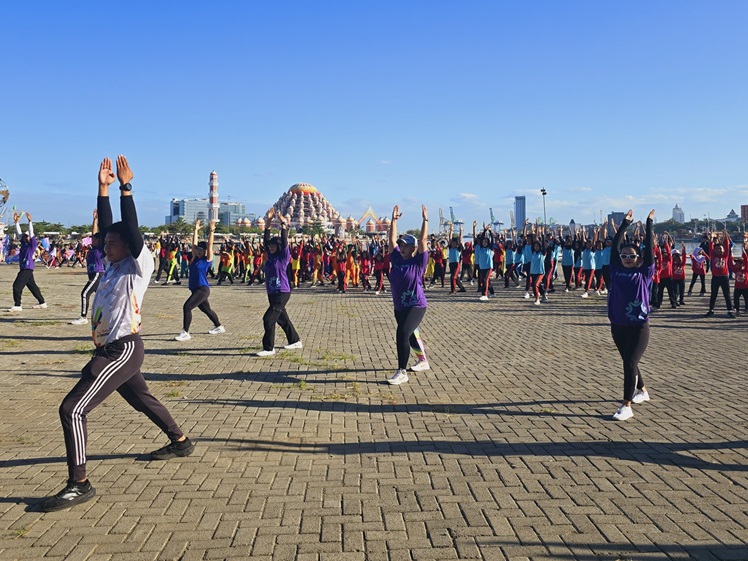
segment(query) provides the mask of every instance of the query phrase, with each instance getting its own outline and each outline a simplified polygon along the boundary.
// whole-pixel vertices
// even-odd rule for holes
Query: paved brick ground
[[[621,424],[609,420],[623,389],[620,361],[610,339],[603,299],[556,293],[549,303],[536,308],[515,288],[484,304],[471,293],[450,296],[443,290],[429,291],[430,306],[423,327],[433,371],[416,374],[402,387],[382,383],[394,368],[394,321],[389,297],[351,292],[344,297],[326,289],[301,289],[293,294],[289,311],[306,345],[302,351],[283,351],[268,360],[249,355],[259,349],[266,298],[261,287],[214,287],[211,301],[227,328],[225,336],[208,336],[209,321],[196,311],[192,342],[175,343],[187,288],[153,286],[146,296],[143,333],[146,343],[145,376],[198,446],[191,458],[149,463],[146,453],[166,442],[158,429],[114,395],[90,416],[89,472],[99,496],[74,510],[45,514],[36,510],[41,497],[58,490],[65,479],[64,446],[56,409],[89,356],[89,327],[66,325],[77,315],[78,295],[86,275],[67,269],[36,274],[51,308],[0,315],[0,543],[0,559],[138,560],[433,560],[440,559],[626,561],[671,559],[748,560],[748,391],[746,387],[746,319],[702,318],[707,299],[690,297],[685,308],[657,313],[643,367],[653,400],[635,408],[635,419]],[[15,267],[0,267],[0,303],[8,306]]]

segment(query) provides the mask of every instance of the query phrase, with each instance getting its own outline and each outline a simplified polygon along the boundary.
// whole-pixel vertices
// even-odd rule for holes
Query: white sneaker
[[[629,406],[621,405],[617,412],[613,415],[613,419],[619,421],[623,421],[629,419],[633,417],[633,409]]]
[[[602,293],[598,290],[596,290],[595,294],[598,296],[602,295],[600,294]]]
[[[221,325],[220,325],[210,329],[208,333],[212,335],[225,333],[225,328]]]
[[[80,317],[70,322],[71,325],[81,325],[88,324],[88,319],[85,317]]]
[[[48,307],[46,302],[43,303],[39,304],[37,304],[32,306],[32,309],[47,309]]]
[[[481,301],[487,301],[488,299],[489,298],[485,295],[483,295],[478,299]]]
[[[13,306],[6,311],[11,312],[18,312],[22,311],[22,307],[20,306]]]
[[[589,296],[588,292],[585,291],[581,296],[583,298],[588,298]]]
[[[161,282],[159,281],[154,279],[153,282],[153,284],[158,284]]]
[[[602,295],[606,295],[608,294],[608,290],[607,289],[603,289],[600,293]]]
[[[388,379],[388,383],[392,385],[399,385],[403,383],[408,382],[409,378],[405,370],[403,369],[398,369],[392,377]]]
[[[541,303],[539,298],[536,298],[534,302],[535,305],[540,305],[540,303]]]
[[[651,400],[647,391],[637,390],[632,398],[632,402],[638,404]]]
[[[256,356],[261,357],[266,357],[271,356],[276,354],[276,352],[273,348],[272,350],[262,350],[256,353]]]
[[[297,341],[298,342],[288,344],[283,347],[284,349],[289,350],[302,349],[303,345],[301,340]]]
[[[179,335],[175,337],[176,342],[177,341],[187,341],[191,339],[192,338],[189,332],[183,330]]]
[[[411,367],[411,371],[416,372],[430,370],[430,368],[429,364],[427,360],[420,360],[415,364]]]
[[[570,291],[570,290],[569,288],[565,288],[564,292],[567,293],[571,292]]]
[[[525,292],[524,298],[527,299],[531,298],[530,297],[530,293],[529,292]]]
[[[375,291],[375,295],[378,295],[376,296],[380,295],[380,291]]]

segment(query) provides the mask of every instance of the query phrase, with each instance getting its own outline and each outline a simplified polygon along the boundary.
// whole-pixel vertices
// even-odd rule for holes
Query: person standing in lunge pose
[[[73,325],[82,325],[88,323],[88,312],[91,293],[97,292],[101,277],[104,272],[104,253],[102,245],[100,232],[98,230],[98,215],[96,209],[93,213],[92,238],[92,243],[86,255],[86,264],[88,276],[88,280],[81,293],[81,314],[79,318],[70,322]]]
[[[639,369],[639,362],[648,345],[649,331],[650,282],[655,274],[653,228],[654,209],[649,213],[646,223],[646,230],[643,250],[636,244],[631,243],[623,244],[623,238],[632,221],[633,211],[629,210],[618,230],[613,241],[610,263],[611,283],[608,300],[608,316],[611,323],[612,338],[623,360],[624,374],[624,388],[622,405],[613,416],[614,420],[622,421],[633,417],[632,403],[640,404],[650,399]]]
[[[192,339],[189,330],[192,319],[192,310],[196,307],[210,319],[214,327],[207,332],[212,335],[224,333],[225,329],[215,313],[210,306],[209,300],[210,292],[210,287],[207,277],[207,272],[213,261],[208,257],[211,255],[214,242],[215,222],[211,221],[209,227],[209,237],[207,242],[198,242],[198,234],[200,227],[200,219],[195,221],[192,244],[192,259],[189,266],[188,285],[191,294],[183,306],[183,331],[174,338],[178,341],[186,341]]]
[[[418,243],[414,236],[407,234],[398,239],[397,232],[397,221],[401,216],[397,204],[393,209],[388,238],[390,250],[390,281],[397,325],[396,338],[398,369],[388,382],[393,385],[398,385],[408,381],[407,368],[411,347],[419,360],[411,369],[415,371],[424,371],[430,368],[425,352],[425,348],[419,332],[419,326],[426,312],[427,304],[423,288],[423,277],[428,261],[428,220],[426,207],[422,205],[422,226]]]
[[[104,249],[109,265],[102,278],[93,304],[92,321],[92,335],[96,349],[93,357],[82,370],[82,377],[63,401],[59,410],[65,441],[68,469],[68,482],[62,490],[44,501],[40,508],[47,512],[65,509],[90,500],[96,493],[87,477],[86,464],[87,415],[115,390],[136,410],[142,412],[168,436],[171,443],[151,453],[151,459],[160,460],[191,455],[195,446],[183,433],[168,411],[150,392],[140,371],[144,356],[143,342],[140,335],[143,298],[154,269],[153,259],[139,231],[136,209],[131,195],[133,174],[125,157],[121,155],[117,158],[116,174],[120,184],[120,202],[122,221],[113,223],[108,193],[109,187],[115,180],[111,160],[107,157],[100,165],[97,207],[100,228],[105,241]]]
[[[31,215],[27,212],[25,213],[28,221],[28,230],[26,234],[23,234],[19,223],[20,215],[15,211],[13,217],[15,224],[17,233],[20,239],[19,262],[20,269],[13,284],[13,293],[14,305],[7,311],[14,312],[18,312],[22,311],[21,299],[23,288],[28,287],[33,296],[37,299],[38,303],[32,307],[35,309],[46,309],[47,305],[43,296],[34,279],[34,266],[35,254],[37,247],[37,241],[34,233]]]
[[[285,307],[289,300],[291,291],[287,271],[290,260],[290,251],[288,245],[288,226],[285,218],[281,213],[277,214],[280,225],[280,237],[270,237],[270,224],[272,219],[276,214],[274,208],[270,208],[265,218],[264,245],[266,249],[265,280],[269,303],[268,309],[263,316],[264,334],[262,342],[263,350],[257,352],[256,356],[265,357],[274,355],[275,328],[276,324],[280,325],[286,335],[288,343],[283,349],[300,349],[304,346],[286,311]]]

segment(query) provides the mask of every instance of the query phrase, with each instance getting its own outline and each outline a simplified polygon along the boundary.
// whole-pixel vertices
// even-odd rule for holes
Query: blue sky
[[[209,171],[219,171],[221,199],[244,200],[249,212],[262,213],[295,182],[313,183],[343,215],[358,218],[370,204],[380,216],[400,204],[406,228],[419,225],[420,203],[427,204],[433,217],[452,206],[463,221],[489,221],[488,207],[506,223],[515,195],[527,195],[528,217],[542,216],[541,187],[547,189],[547,214],[560,222],[591,222],[603,212],[633,208],[639,218],[655,207],[661,220],[668,219],[677,202],[689,217],[720,216],[748,201],[748,148],[747,2],[642,1],[637,2],[382,1],[372,2],[6,2],[0,9],[4,40],[0,58],[0,176],[11,188],[11,204],[33,213],[35,219],[77,224],[88,221],[95,203],[97,163],[105,156],[127,155],[135,172],[135,192],[142,224],[161,225],[172,197],[206,197]]]

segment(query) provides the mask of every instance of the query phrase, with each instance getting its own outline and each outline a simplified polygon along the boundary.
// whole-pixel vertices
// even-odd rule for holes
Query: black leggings
[[[731,311],[732,307],[730,296],[729,276],[712,276],[711,283],[711,292],[709,306],[709,310],[713,311],[715,306],[719,290],[721,287],[725,299],[728,311]]]
[[[293,325],[286,311],[285,307],[290,298],[290,293],[276,293],[274,294],[268,294],[269,306],[263,317],[264,334],[263,339],[263,349],[268,351],[274,349],[275,333],[275,328],[276,324],[280,325],[286,335],[288,343],[291,344],[298,342],[300,338]]]
[[[28,287],[31,293],[37,300],[39,304],[43,304],[45,301],[34,279],[34,269],[21,269],[17,275],[12,287],[14,302],[14,306],[21,306],[21,300],[22,292],[25,287]]]
[[[564,274],[565,284],[567,289],[571,289],[573,284],[575,280],[574,269],[572,265],[562,265],[562,269]]]
[[[210,288],[206,286],[201,286],[193,291],[183,306],[183,330],[189,332],[192,319],[192,310],[197,307],[201,311],[207,315],[216,328],[221,324],[216,314],[211,308],[209,302]]]
[[[744,301],[744,308],[745,312],[748,312],[748,289],[742,288],[736,288],[734,291],[734,305],[735,309],[739,311],[740,306],[739,303],[740,298],[742,297]]]
[[[673,287],[673,283],[672,278],[668,277],[664,278],[661,276],[657,291],[657,307],[660,307],[662,305],[664,293],[665,289],[667,289],[668,297],[672,307],[676,305],[676,299]]]
[[[611,331],[614,342],[623,360],[624,374],[624,382],[623,401],[631,401],[636,389],[644,388],[644,382],[639,369],[639,362],[647,347],[649,339],[649,323],[645,323],[638,325],[626,326],[611,324]]]
[[[426,308],[413,307],[403,310],[395,310],[395,316],[397,324],[396,339],[398,365],[398,369],[407,369],[411,348],[425,354],[425,350],[420,337],[419,326],[426,312]]]
[[[492,269],[479,269],[479,289],[483,296],[487,296],[490,292],[490,294],[494,294],[494,290],[491,284],[491,277]]]
[[[691,294],[692,290],[698,279],[700,279],[701,283],[701,294],[705,294],[706,290],[705,289],[705,273],[698,273],[694,272],[692,275],[692,279],[688,291],[689,295]]]
[[[90,295],[92,292],[96,292],[99,285],[100,279],[103,273],[97,272],[92,273],[88,273],[88,280],[81,293],[81,317],[86,317],[88,313]]]

